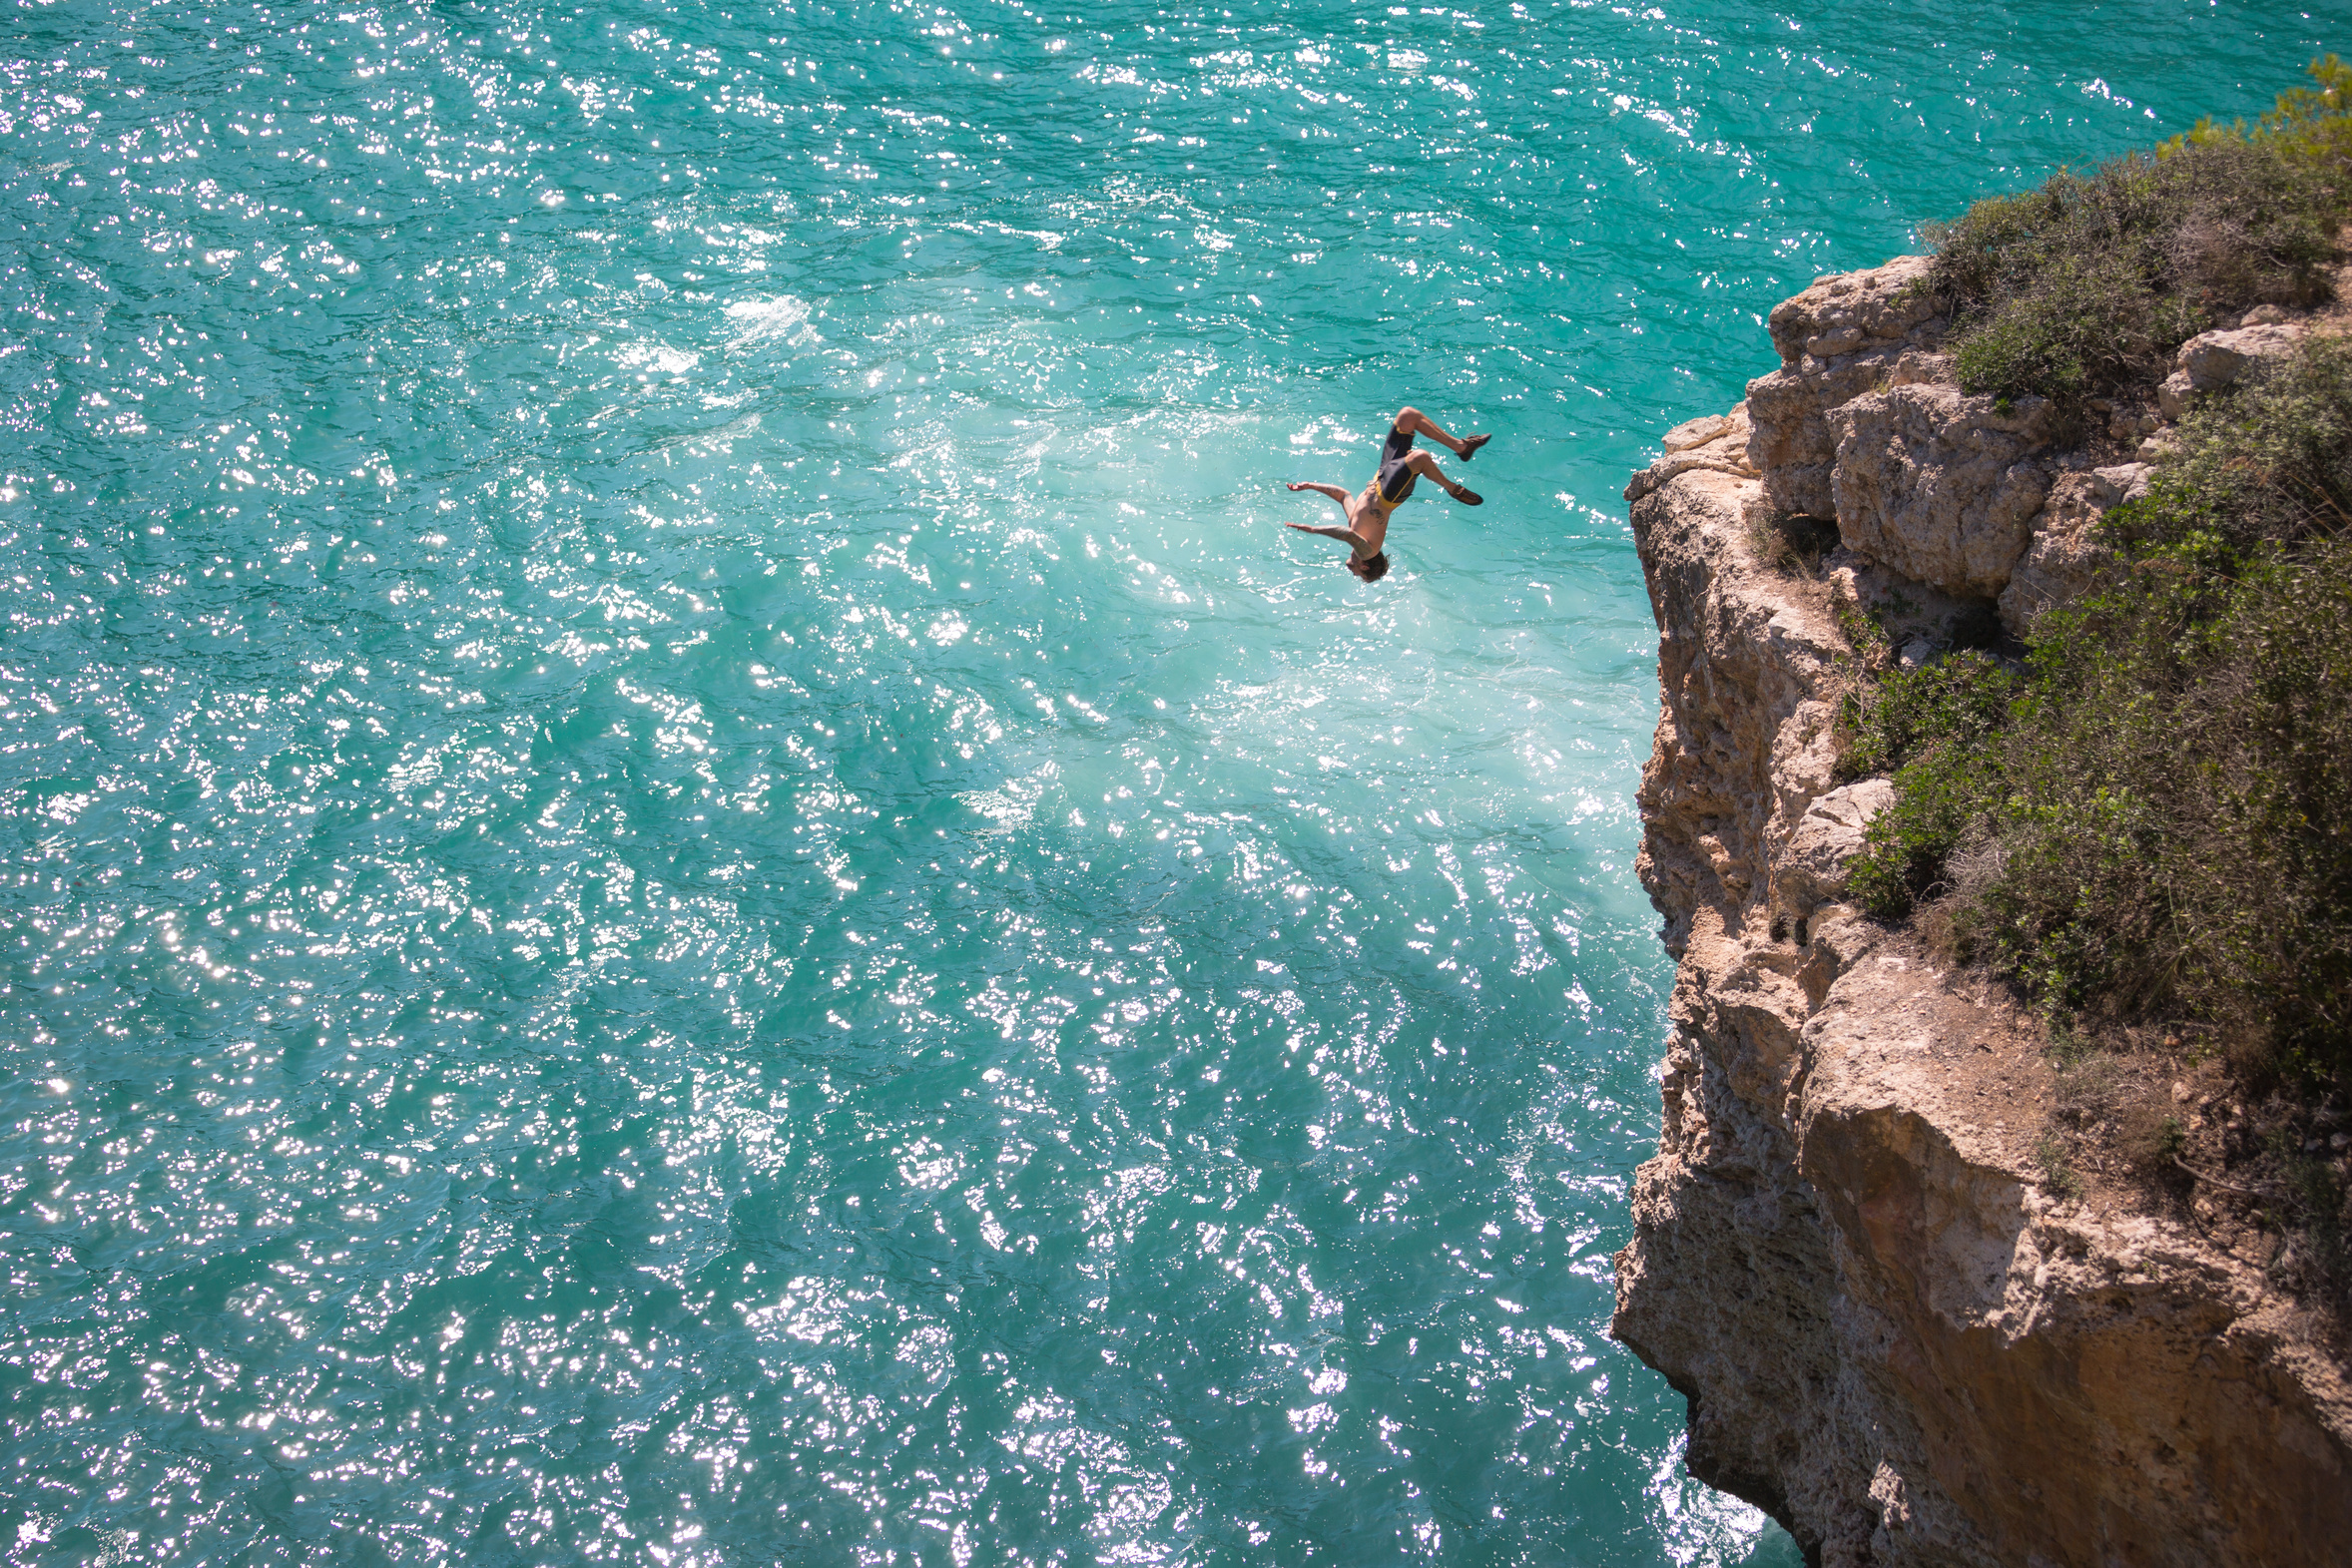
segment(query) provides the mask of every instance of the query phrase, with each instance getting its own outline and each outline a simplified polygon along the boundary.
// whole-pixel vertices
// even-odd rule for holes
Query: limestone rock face
[[[2251,365],[2284,357],[2304,335],[2299,327],[2287,324],[2261,324],[2230,330],[2208,331],[2186,341],[2177,352],[2176,363],[2196,392],[2210,391],[2235,383]]]
[[[1939,314],[1938,302],[1923,289],[1932,259],[1923,256],[1901,257],[1877,267],[1855,272],[1822,276],[1801,292],[1777,304],[1768,316],[1768,331],[1784,365],[1797,365],[1807,357],[1823,362],[1858,351],[1908,341],[1916,329]]]
[[[1747,407],[1743,402],[1725,415],[1705,417],[1688,421],[1669,432],[1665,442],[1666,456],[1636,476],[1632,483],[1645,494],[1674,475],[1699,469],[1742,478],[1758,476],[1747,453],[1751,430]]]
[[[2133,463],[2062,475],[2056,482],[2027,551],[2017,563],[1998,600],[2002,622],[2013,634],[2023,637],[2043,613],[2080,597],[2087,592],[2113,555],[2095,536],[2095,525],[2109,508],[2145,494],[2150,467],[2145,463]]]
[[[1884,355],[1866,355],[1839,366],[1785,367],[1748,383],[1746,400],[1756,427],[1751,445],[1762,473],[1764,494],[1776,509],[1786,514],[1828,518],[1836,514],[1831,484],[1837,447],[1826,420],[1827,411],[1883,383],[1887,367]]]
[[[1770,502],[1783,513],[1828,518],[1836,512],[1829,478],[1836,459],[1836,441],[1825,419],[1829,411],[1857,396],[1898,379],[1926,379],[1934,373],[1921,363],[1943,333],[1938,302],[1923,289],[1929,258],[1907,256],[1872,270],[1825,276],[1772,310],[1768,325],[1782,367],[1749,383],[1747,406],[1754,424],[1752,450]]]
[[[1871,820],[1895,800],[1896,788],[1889,779],[1872,779],[1833,789],[1812,801],[1799,821],[1772,872],[1771,901],[1776,913],[1798,920],[1807,917],[1822,903],[1843,894],[1848,863],[1860,852]]]
[[[1991,397],[1970,397],[1949,385],[1915,384],[1857,396],[1826,415],[1837,446],[1831,490],[1843,542],[1906,576],[1951,592],[1992,598],[2001,591],[2032,537],[2032,521],[2050,491],[2046,468],[2030,459],[2049,437],[2050,409],[2045,399],[2025,398],[2005,414]]]
[[[1734,540],[1714,536],[1757,489],[1757,480],[1709,469],[1686,469],[1653,481],[1675,458],[1668,456],[1636,480],[1635,528],[1658,563],[1648,580],[1660,632],[1660,680],[1672,691],[1639,794],[1645,817],[1674,823],[1673,832],[1648,835],[1638,870],[1661,908],[1670,910],[1665,941],[1678,951],[1692,908],[1711,903],[1740,903],[1762,888],[1767,870],[1813,797],[1831,786],[1833,706],[1821,690],[1832,662],[1843,646],[1822,593],[1811,606],[1724,599],[1710,593],[1721,553],[1739,548]]]
[[[1732,415],[1709,415],[1691,419],[1669,431],[1662,441],[1663,450],[1670,455],[1715,441],[1729,432],[1733,423]]]
[[[1632,1242],[1618,1255],[1615,1333],[1689,1398],[1692,1472],[1773,1512],[1825,1568],[2180,1568],[2226,1562],[2293,1568],[2338,1562],[2352,1533],[2352,1390],[2254,1261],[2222,1252],[2172,1219],[2051,1197],[2040,1189],[2035,1150],[2051,1085],[2034,1022],[1928,962],[1917,949],[1837,900],[1850,855],[1889,787],[1881,781],[1835,787],[1831,726],[1848,656],[1822,581],[1774,573],[1751,555],[1745,516],[1770,505],[1763,475],[1728,462],[1672,467],[1707,442],[1666,456],[1630,488],[1632,526],[1660,631],[1661,718],[1639,796],[1646,831],[1638,865],[1680,964],[1669,1008],[1659,1152],[1635,1177]],[[2129,467],[2065,476],[2051,488],[2061,534],[2145,477]],[[1859,597],[1958,606],[1843,549],[1825,575]]]
[[[2176,355],[2174,371],[2159,386],[2158,401],[2166,417],[2176,420],[2184,415],[2196,396],[2235,384],[2251,370],[2291,353],[2307,329],[2299,323],[2266,322],[2202,333],[2182,344]]]
[[[1669,1009],[1660,1147],[1633,1187],[1634,1238],[1617,1261],[1616,1333],[1689,1398],[1692,1472],[1773,1512],[1827,1568],[2083,1568],[2333,1564],[2352,1535],[2352,1387],[2254,1260],[2225,1253],[2174,1219],[2043,1192],[2036,1153],[2051,1089],[2038,1026],[1840,901],[1872,818],[1895,797],[1889,780],[1835,785],[1834,721],[1853,658],[1830,607],[1833,591],[1878,612],[1909,669],[1938,657],[1993,599],[2012,633],[2095,587],[2110,561],[2097,521],[2146,487],[2150,467],[2053,450],[2057,422],[2037,399],[2007,408],[1957,389],[1921,257],[1823,279],[1771,312],[1780,368],[1751,382],[1741,407],[1679,426],[1625,492],[1660,635],[1661,716],[1639,796],[1646,831],[1638,865],[1680,966]],[[2273,360],[2310,327],[2269,308],[2186,344],[2158,399],[2167,419]],[[1841,542],[1816,574],[1781,573],[1757,557],[1758,524],[1792,514],[1836,518]],[[2138,408],[2111,409],[2106,437],[2162,461],[2172,430]]]

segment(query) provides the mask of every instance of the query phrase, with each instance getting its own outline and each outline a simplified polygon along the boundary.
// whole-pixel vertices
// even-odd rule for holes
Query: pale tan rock
[[[1884,778],[1864,781],[1833,789],[1814,799],[1806,808],[1772,870],[1771,899],[1776,916],[1801,920],[1811,915],[1816,907],[1843,894],[1849,862],[1862,850],[1870,821],[1896,799],[1894,783]]]
[[[1750,447],[1763,480],[1763,491],[1776,510],[1784,514],[1829,518],[1836,514],[1831,482],[1837,448],[1826,418],[1830,410],[1885,383],[1895,355],[1856,355],[1837,365],[1779,369],[1747,383],[1747,402],[1756,424]]]
[[[1657,480],[1633,499],[1634,526],[1645,557],[1659,563],[1649,585],[1660,628],[1660,677],[1678,696],[1666,709],[1639,795],[1645,811],[1676,824],[1672,834],[1651,835],[1660,857],[1645,858],[1638,869],[1662,908],[1744,902],[1750,887],[1761,888],[1772,858],[1812,799],[1831,785],[1833,706],[1822,694],[1833,661],[1847,649],[1830,613],[1826,587],[1792,584],[1788,600],[1719,599],[1708,586],[1720,578],[1742,579],[1748,570],[1739,510],[1758,493],[1755,479],[1702,467]],[[1671,949],[1681,942],[1682,923],[1670,917],[1665,939]]]
[[[1689,420],[1669,431],[1662,440],[1663,451],[1669,455],[1713,441],[1729,431],[1732,419],[1727,415],[1708,415]]]
[[[2093,469],[2092,473],[2104,485],[2117,493],[2115,504],[2137,500],[2147,494],[2152,473],[2151,464],[2132,462]]]
[[[2288,320],[2272,306],[2248,312],[2247,323],[2239,328],[2208,331],[2186,340],[2175,353],[2175,368],[2158,387],[2158,403],[2167,419],[2182,419],[2197,397],[2235,384],[2256,368],[2276,363],[2290,353],[2305,334],[2305,325]],[[2255,320],[2266,309],[2276,312],[2271,320]]]
[[[1907,347],[1898,352],[1888,371],[1885,386],[1890,387],[1918,384],[1935,384],[1948,383],[1954,380],[1954,362],[1950,355]]]
[[[1862,808],[1854,793],[1835,806],[1829,722],[1845,676],[1826,584],[1764,572],[1745,553],[1742,511],[1763,504],[1760,481],[1701,467],[1658,480],[1632,506],[1633,527],[1661,634],[1661,720],[1640,795],[1646,830],[1639,865],[1680,963],[1669,1007],[1659,1151],[1634,1180],[1634,1239],[1618,1256],[1616,1333],[1690,1399],[1689,1467],[1771,1511],[1829,1568],[2045,1568],[2335,1563],[2352,1533],[2352,1403],[2341,1368],[2313,1345],[2257,1257],[2234,1258],[2171,1218],[2054,1200],[2040,1189],[2034,1148],[2050,1086],[2031,1022],[1962,989],[1902,940],[1834,900],[1787,921],[1798,875],[1827,895]],[[2109,470],[2063,491],[2078,512],[2144,476]],[[1844,560],[1827,576],[1850,591],[1866,590],[1887,568]]]
[[[1923,256],[1899,257],[1877,267],[1819,277],[1803,291],[1778,303],[1768,315],[1768,328],[1775,348],[1785,364],[1795,364],[1808,356],[1822,361],[1862,349],[1908,340],[1918,327],[1941,314],[1938,301],[1923,287],[1933,259]]]
[[[1634,476],[1625,493],[1629,503],[1679,473],[1703,469],[1739,478],[1758,477],[1748,455],[1750,425],[1744,402],[1725,415],[1701,417],[1677,426],[1664,441],[1665,455]]]
[[[2250,366],[2279,360],[2290,353],[2303,335],[2300,327],[2284,324],[2259,324],[2232,330],[2218,330],[2201,333],[2182,344],[2175,357],[2178,370],[2186,374],[2194,391],[2209,392],[2239,381]]]
[[[2031,457],[2048,439],[2052,410],[2043,398],[2022,398],[2005,413],[1993,397],[1971,397],[1949,385],[1915,384],[1857,396],[1827,415],[1838,451],[1832,487],[1843,542],[1903,574],[1953,593],[1990,597],[1999,593],[2031,538],[2031,521],[2047,499],[2049,476]]]
[[[1825,561],[1821,577],[1830,590],[1875,617],[1892,642],[1905,645],[1923,636],[1938,646],[1948,642],[1947,632],[1961,619],[1982,610],[1982,601],[1972,596],[1955,596],[1899,574],[1861,554],[1842,549]]]
[[[2049,501],[2034,522],[2031,543],[1998,598],[1999,611],[2005,627],[2022,639],[2042,614],[2083,596],[2113,559],[2113,552],[2096,537],[2096,528],[2107,509],[2145,493],[2151,465],[2139,462],[2062,475],[2054,483]]]
[[[1942,336],[1941,304],[1923,288],[1929,258],[1909,257],[1863,271],[1825,276],[1772,310],[1769,327],[1782,367],[1749,383],[1747,406],[1755,426],[1750,450],[1772,505],[1785,514],[1831,517],[1835,506],[1829,482],[1837,448],[1825,419],[1829,411],[1870,390],[1940,374],[1932,349]]]
[[[2185,370],[2174,369],[2158,386],[2157,397],[2160,410],[2166,419],[2176,421],[2185,416],[2191,404],[2195,389],[2192,380]]]

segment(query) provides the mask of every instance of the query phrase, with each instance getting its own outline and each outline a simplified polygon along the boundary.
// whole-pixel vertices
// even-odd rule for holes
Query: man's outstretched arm
[[[1310,525],[1292,522],[1284,525],[1289,528],[1349,543],[1353,547],[1366,544],[1362,537],[1349,528]]]
[[[1318,482],[1291,482],[1287,488],[1294,493],[1303,490],[1310,490],[1323,495],[1345,508],[1350,496],[1350,492],[1336,485]]]

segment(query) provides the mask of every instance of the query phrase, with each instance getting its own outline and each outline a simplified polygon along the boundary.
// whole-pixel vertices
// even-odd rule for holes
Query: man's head
[[[1390,563],[1384,551],[1361,560],[1351,556],[1348,562],[1348,569],[1366,583],[1376,582],[1388,573]]]

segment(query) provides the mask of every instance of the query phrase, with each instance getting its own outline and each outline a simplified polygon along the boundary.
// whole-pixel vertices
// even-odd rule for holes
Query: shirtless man
[[[1429,476],[1461,504],[1481,505],[1482,497],[1447,477],[1431,454],[1413,447],[1416,435],[1427,435],[1467,461],[1491,437],[1483,433],[1462,438],[1451,436],[1417,408],[1409,406],[1400,411],[1387,438],[1377,476],[1359,495],[1335,485],[1310,482],[1289,484],[1290,491],[1312,490],[1340,504],[1347,521],[1347,527],[1324,527],[1288,522],[1287,527],[1346,542],[1352,550],[1347,569],[1365,583],[1377,582],[1390,568],[1384,546],[1393,509],[1411,496],[1420,476]]]

